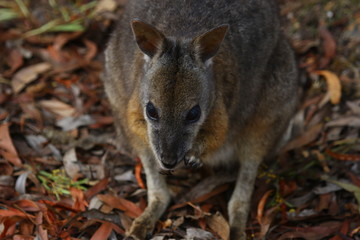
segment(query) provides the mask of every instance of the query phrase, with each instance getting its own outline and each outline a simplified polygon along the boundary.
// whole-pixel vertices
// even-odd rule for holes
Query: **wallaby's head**
[[[215,84],[212,79],[211,60],[217,53],[226,33],[228,26],[224,25],[220,26],[191,39],[183,39],[168,37],[152,26],[135,19],[132,23],[132,29],[138,46],[144,55],[144,74],[141,80],[140,92],[141,102],[147,124],[148,136],[152,150],[161,167],[167,169],[173,169],[179,162],[183,160],[186,153],[191,150],[201,126],[206,120],[215,98]]]

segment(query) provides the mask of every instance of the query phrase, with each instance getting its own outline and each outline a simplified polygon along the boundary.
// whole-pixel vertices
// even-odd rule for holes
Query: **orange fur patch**
[[[139,137],[139,138],[145,142],[147,142],[147,127],[146,122],[143,115],[143,111],[142,111],[138,96],[137,94],[133,94],[128,104],[127,111],[127,120],[129,127],[130,131]],[[138,92],[135,89],[134,93]]]

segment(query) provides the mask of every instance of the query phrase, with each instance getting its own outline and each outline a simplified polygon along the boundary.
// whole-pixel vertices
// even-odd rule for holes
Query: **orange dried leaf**
[[[81,211],[85,211],[88,204],[86,200],[85,201],[85,196],[84,192],[76,188],[70,188],[70,192],[74,200],[73,208]]]
[[[265,207],[266,202],[268,198],[273,191],[274,190],[268,190],[262,197],[260,201],[259,202],[257,210],[257,216],[256,218],[260,225],[263,221],[263,215]]]
[[[138,161],[135,167],[135,177],[137,181],[140,188],[145,189],[146,189],[145,185],[141,177],[142,165],[140,161]]]
[[[328,148],[324,151],[328,154],[328,155],[336,159],[344,161],[360,161],[360,157],[359,155],[343,154],[336,153],[332,151]]]
[[[6,210],[4,209],[0,209],[0,216],[3,217],[13,217],[30,218],[34,218],[34,216],[27,214],[26,213],[16,209],[11,208],[11,209]]]
[[[87,200],[89,200],[94,196],[100,192],[106,189],[108,185],[109,181],[109,178],[105,178],[101,180],[85,192],[85,196]]]
[[[20,208],[25,211],[32,212],[36,212],[40,211],[40,208],[38,204],[33,201],[25,199],[21,199],[23,200],[17,200],[15,204]]]
[[[112,231],[112,224],[109,222],[104,222],[97,230],[91,238],[91,240],[106,239],[109,237]]]
[[[316,74],[323,76],[326,80],[328,89],[327,93],[330,97],[330,100],[332,104],[337,104],[340,102],[341,96],[341,84],[339,79],[337,75],[327,70],[318,70],[320,71],[315,71]]]

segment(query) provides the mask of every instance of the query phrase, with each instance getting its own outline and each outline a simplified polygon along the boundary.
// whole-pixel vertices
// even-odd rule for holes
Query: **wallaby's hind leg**
[[[161,216],[166,209],[170,200],[170,195],[166,184],[165,177],[159,173],[158,165],[153,158],[146,155],[141,158],[144,168],[146,175],[147,184],[148,192],[148,205],[142,215],[134,220],[129,231],[127,232],[127,236],[137,239],[142,240],[146,238],[147,234],[153,233],[152,232],[156,222]]]
[[[279,143],[283,133],[288,123],[288,119],[284,116],[279,117],[267,115],[267,119],[264,121],[265,118],[260,116],[256,117],[249,125],[245,127],[246,130],[242,132],[242,134],[244,141],[241,142],[237,153],[240,163],[240,167],[234,191],[231,197],[228,207],[230,226],[230,240],[245,240],[246,238],[245,229],[251,203],[251,199],[258,168],[264,158],[273,155],[274,151]]]
[[[250,203],[258,168],[263,158],[262,154],[256,154],[249,152],[243,152],[240,157],[241,157],[241,165],[237,179],[235,188],[229,203],[228,208],[230,227],[230,240],[245,240],[246,238],[245,230],[250,206]],[[255,150],[253,149],[247,149],[250,150]]]

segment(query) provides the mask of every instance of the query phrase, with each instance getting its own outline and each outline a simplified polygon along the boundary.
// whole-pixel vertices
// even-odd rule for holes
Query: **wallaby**
[[[245,230],[254,183],[259,165],[263,159],[276,151],[297,105],[298,99],[298,85],[297,70],[293,53],[280,28],[277,7],[274,0],[176,0],[131,0],[113,33],[106,51],[106,71],[105,88],[113,111],[120,144],[123,150],[141,159],[146,175],[148,194],[148,205],[142,215],[135,220],[126,235],[138,239],[143,239],[152,232],[156,222],[165,211],[170,200],[170,195],[163,175],[159,174],[159,169],[175,169],[180,163],[191,166],[239,166],[235,188],[228,206],[231,240],[246,239]]]

